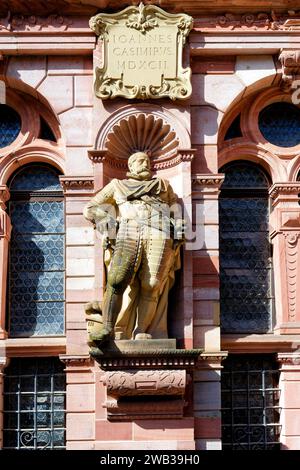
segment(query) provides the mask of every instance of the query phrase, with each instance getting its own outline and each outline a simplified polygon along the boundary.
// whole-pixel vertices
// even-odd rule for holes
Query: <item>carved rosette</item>
[[[167,97],[172,100],[189,98],[192,92],[191,83],[191,69],[182,67],[182,50],[193,23],[192,17],[184,14],[170,14],[155,5],[145,5],[141,3],[138,7],[130,6],[118,13],[110,14],[101,13],[91,18],[90,27],[100,39],[104,41],[104,66],[95,68],[95,83],[94,87],[96,96],[102,99],[114,98],[119,96],[131,99],[153,99]],[[152,35],[159,34],[162,39],[154,40]]]
[[[287,285],[288,307],[288,321],[295,321],[296,317],[296,309],[297,287],[298,258],[297,256],[298,250],[298,241],[300,234],[300,232],[287,232],[283,234],[285,238],[286,256]]]

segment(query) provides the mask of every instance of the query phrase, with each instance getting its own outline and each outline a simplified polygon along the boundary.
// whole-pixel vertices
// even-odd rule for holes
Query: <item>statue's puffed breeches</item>
[[[167,275],[173,260],[174,252],[172,248],[174,242],[168,238],[159,230],[150,228],[146,225],[142,225],[130,220],[124,220],[121,224],[119,229],[114,253],[108,275],[107,284],[117,293],[123,293],[127,286],[130,284],[137,272],[141,283],[141,287],[146,290],[159,290],[160,284]]]
[[[104,322],[114,323],[119,312],[115,310],[120,303],[123,294],[128,285],[132,282],[135,276],[138,277],[140,285],[137,312],[136,331],[141,332],[145,332],[155,316],[157,302],[160,294],[168,277],[169,272],[173,265],[174,259],[173,241],[165,236],[163,232],[146,225],[140,224],[133,220],[123,220],[120,225],[116,242],[115,249],[112,259],[107,278],[107,286],[105,303],[106,305],[104,318]]]

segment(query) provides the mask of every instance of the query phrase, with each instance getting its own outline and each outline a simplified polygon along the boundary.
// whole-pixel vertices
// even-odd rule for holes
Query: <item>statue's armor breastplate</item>
[[[120,222],[127,220],[128,221],[132,221],[136,224],[141,226],[145,226],[168,233],[169,233],[170,229],[170,209],[168,205],[164,203],[158,202],[153,203],[149,204],[149,203],[142,200],[136,200],[132,201],[127,201],[119,205],[119,216]]]

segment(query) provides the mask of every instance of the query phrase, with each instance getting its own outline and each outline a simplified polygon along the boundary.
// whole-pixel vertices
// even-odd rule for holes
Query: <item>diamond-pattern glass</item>
[[[239,194],[235,198],[221,192],[219,207],[220,223],[220,278],[221,310],[221,326],[223,332],[238,333],[261,333],[270,331],[272,327],[272,313],[271,270],[270,247],[268,235],[269,221],[268,196],[255,197],[255,192],[249,197],[244,196],[248,184],[252,191],[256,183],[259,190],[266,181],[264,174],[257,168],[245,164],[244,171],[247,175],[243,175],[241,163],[220,171],[225,171],[227,182],[226,191],[239,189]],[[246,183],[244,190],[240,189],[241,179]],[[237,173],[233,170],[237,168]],[[253,169],[250,173],[249,168]]]
[[[222,169],[221,168],[220,172],[225,172],[225,179],[222,185],[222,189],[228,189],[232,188],[235,189],[256,188],[254,189],[262,188],[267,189],[269,185],[266,177],[264,173],[256,166],[249,162],[239,161],[226,166],[226,170]]]
[[[269,105],[260,112],[259,117],[259,129],[266,140],[275,145],[281,147],[292,147],[298,145],[300,142],[300,111],[298,107],[292,104],[284,102],[278,102]]]
[[[50,168],[37,165],[38,166],[32,165],[34,166],[29,166],[24,169],[16,174],[13,178],[10,185],[10,189],[14,191],[37,191],[41,190],[46,191],[61,191],[62,189],[60,185],[58,177],[54,170],[50,169]]]
[[[4,104],[0,104],[0,148],[4,148],[14,142],[20,132],[21,128],[21,119],[19,115],[15,110],[8,106]]]
[[[65,449],[65,396],[66,382],[63,364],[56,358],[52,358],[23,359],[13,358],[5,371],[4,382],[4,415],[3,438],[4,442],[3,449]]]
[[[279,400],[279,374],[276,362],[272,356],[266,355],[229,355],[225,361],[221,376],[222,416],[222,444],[224,450],[281,450],[279,441],[280,431],[279,419],[280,415]]]
[[[43,335],[60,335],[64,333],[64,205],[62,200],[51,200],[51,192],[40,200],[26,198],[14,200],[14,194],[12,190],[12,198],[9,204],[11,220],[13,226],[10,249],[9,296],[10,326],[10,336],[15,337],[21,337]],[[43,180],[33,186],[40,188],[52,186],[53,176],[51,170],[48,183],[43,172],[35,172],[36,177]],[[23,173],[30,174],[30,169],[25,169]]]

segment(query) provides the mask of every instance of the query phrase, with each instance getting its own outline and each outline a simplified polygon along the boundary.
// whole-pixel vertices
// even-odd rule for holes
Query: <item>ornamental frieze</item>
[[[191,94],[191,69],[182,67],[182,57],[183,47],[193,24],[192,18],[185,14],[170,14],[153,5],[144,5],[140,3],[139,7],[133,6],[129,7],[118,13],[110,14],[101,13],[91,18],[90,23],[91,28],[103,43],[104,49],[104,63],[102,67],[96,67],[95,74],[95,93],[98,98],[105,99],[119,97],[130,99],[151,99],[167,97],[173,100],[189,98]]]

